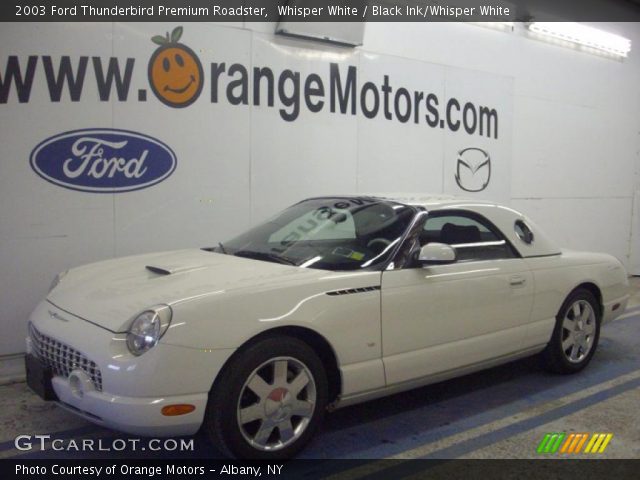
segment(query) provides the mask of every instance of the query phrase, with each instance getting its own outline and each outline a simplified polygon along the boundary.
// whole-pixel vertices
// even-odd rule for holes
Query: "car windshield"
[[[212,250],[232,255],[304,267],[331,270],[354,270],[374,267],[388,260],[408,227],[415,212],[415,208],[390,201],[366,197],[311,198],[292,206],[263,223]]]

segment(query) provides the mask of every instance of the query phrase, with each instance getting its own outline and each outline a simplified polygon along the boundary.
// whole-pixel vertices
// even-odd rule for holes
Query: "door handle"
[[[522,276],[514,276],[510,277],[510,285],[513,286],[523,286],[526,282],[526,278]]]

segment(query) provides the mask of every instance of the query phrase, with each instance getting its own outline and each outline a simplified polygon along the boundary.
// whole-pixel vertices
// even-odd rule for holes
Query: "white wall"
[[[273,38],[273,24],[211,25],[186,24],[182,41],[195,50],[202,61],[207,79],[210,61],[272,67],[277,72],[290,67],[303,73],[326,71],[327,62],[358,66],[358,79],[376,81],[389,73],[394,84],[436,93],[443,99],[453,95],[499,109],[501,139],[495,140],[416,125],[303,110],[297,122],[282,122],[275,108],[210,104],[208,82],[199,100],[185,109],[173,109],[160,104],[149,90],[147,103],[136,102],[134,89],[128,102],[99,102],[89,80],[80,102],[51,103],[41,81],[42,67],[39,63],[31,101],[20,105],[14,96],[0,108],[0,282],[0,355],[21,352],[27,317],[57,272],[90,261],[138,252],[216,244],[290,203],[311,195],[382,191],[455,192],[453,153],[469,144],[489,149],[494,157],[497,178],[481,196],[501,199],[531,215],[566,247],[609,251],[630,266],[635,251],[634,273],[640,273],[640,236],[632,240],[632,206],[640,169],[640,25],[616,24],[602,26],[633,39],[632,56],[621,62],[533,40],[520,30],[507,33],[464,24],[370,24],[366,25],[364,45],[357,49],[336,48],[299,40]],[[29,166],[29,153],[38,142],[59,132],[90,127],[111,127],[140,131],[168,143],[178,156],[178,168],[170,178],[152,188],[124,194],[90,194],[68,190],[41,180]],[[146,84],[146,61],[153,50],[149,37],[175,28],[175,24],[13,24],[0,26],[0,74],[10,55],[51,55],[136,57],[132,83],[137,88]]]

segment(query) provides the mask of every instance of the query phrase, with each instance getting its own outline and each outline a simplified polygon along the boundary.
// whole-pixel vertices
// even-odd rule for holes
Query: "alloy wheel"
[[[574,302],[567,311],[563,319],[562,326],[562,351],[569,362],[574,363],[580,363],[589,353],[593,347],[596,330],[596,315],[591,305],[588,301],[580,299]]]
[[[317,398],[315,381],[308,367],[297,359],[290,357],[275,357],[263,363],[251,373],[241,389],[236,414],[241,433],[247,442],[257,449],[263,451],[275,451],[289,446],[302,436],[310,422],[315,410]]]

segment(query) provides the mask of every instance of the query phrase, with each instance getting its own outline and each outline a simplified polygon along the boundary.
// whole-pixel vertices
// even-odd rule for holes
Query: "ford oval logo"
[[[49,138],[37,145],[31,153],[30,164],[34,171],[45,180],[65,188],[87,192],[102,193],[115,193],[131,191],[146,188],[161,182],[172,174],[176,167],[177,161],[175,154],[168,146],[156,139],[139,133],[123,130],[103,128],[105,129],[86,129],[67,132]]]

